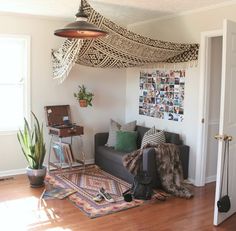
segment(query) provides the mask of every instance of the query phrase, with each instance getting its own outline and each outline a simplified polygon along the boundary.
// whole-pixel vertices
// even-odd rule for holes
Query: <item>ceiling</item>
[[[121,0],[117,1],[111,0],[87,0],[93,8],[99,12],[106,17],[117,23],[121,25],[127,25],[156,18],[173,15],[179,14],[184,12],[189,11],[195,10],[200,8],[211,7],[218,4],[227,4],[236,3],[236,0],[166,0]],[[78,10],[80,1],[78,0],[0,0],[0,12],[5,12],[18,13],[51,17],[63,18],[67,20],[72,19]]]

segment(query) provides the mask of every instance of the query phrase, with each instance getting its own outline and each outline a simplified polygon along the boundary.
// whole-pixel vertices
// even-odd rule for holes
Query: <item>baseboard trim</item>
[[[190,178],[186,179],[192,184],[195,185],[195,180]]]
[[[206,177],[205,181],[206,185],[207,183],[211,183],[216,181],[216,175],[212,176]]]
[[[17,169],[2,171],[0,171],[0,177],[12,176],[17,175],[25,174],[26,172],[26,168],[21,168],[23,169]],[[95,163],[95,159],[89,159],[84,162],[87,164],[93,164]]]
[[[22,168],[24,169],[17,169],[2,171],[0,171],[0,177],[4,177],[8,176],[19,175],[27,173],[26,172],[26,168]]]
[[[84,162],[87,164],[94,164],[95,163],[95,159],[93,158],[94,159],[89,159]]]

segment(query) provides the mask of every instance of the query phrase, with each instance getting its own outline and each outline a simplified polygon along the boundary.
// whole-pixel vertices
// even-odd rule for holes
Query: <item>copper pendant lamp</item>
[[[84,11],[84,9],[83,0],[81,0],[80,7],[78,12],[76,15],[76,21],[71,23],[67,25],[62,29],[59,29],[54,32],[54,35],[67,38],[87,39],[95,39],[97,38],[106,36],[108,34],[107,32],[102,30],[95,25],[88,22],[87,23],[88,16]]]

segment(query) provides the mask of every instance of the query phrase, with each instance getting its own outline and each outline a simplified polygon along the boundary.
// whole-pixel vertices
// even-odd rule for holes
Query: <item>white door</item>
[[[229,194],[231,201],[231,210],[227,213],[222,213],[218,212],[217,203],[220,197],[221,178],[222,174],[224,141],[219,140],[218,145],[218,161],[217,168],[216,191],[215,197],[214,218],[214,225],[218,225],[226,219],[236,212],[236,22],[224,20],[223,27],[223,46],[222,73],[221,98],[220,118],[219,135],[226,135],[234,137],[230,144],[230,149],[229,184]],[[226,179],[224,176],[223,180],[224,184],[223,190],[223,194],[227,193],[226,192]]]

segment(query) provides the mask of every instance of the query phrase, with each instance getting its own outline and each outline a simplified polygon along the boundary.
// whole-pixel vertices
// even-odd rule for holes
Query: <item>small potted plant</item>
[[[24,120],[24,129],[18,131],[17,136],[18,140],[20,144],[24,155],[29,165],[26,170],[27,170],[27,175],[29,179],[31,187],[40,187],[44,185],[44,179],[46,175],[46,168],[43,164],[46,152],[45,144],[44,140],[43,131],[43,124],[40,126],[39,122],[37,118],[33,112],[31,112],[34,120],[32,128],[31,129],[28,122],[25,117]]]
[[[90,92],[89,93],[84,85],[79,86],[79,91],[76,93],[74,93],[74,97],[78,100],[81,107],[93,106],[92,105],[92,101],[94,94]]]

